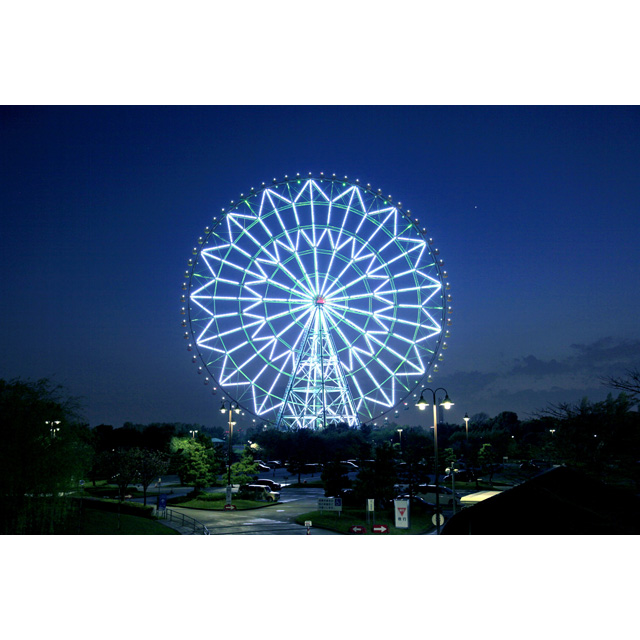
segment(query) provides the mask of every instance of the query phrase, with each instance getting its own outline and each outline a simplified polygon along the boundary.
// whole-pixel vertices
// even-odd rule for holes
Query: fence
[[[192,528],[194,534],[200,533],[203,535],[210,535],[209,529],[204,524],[199,522],[193,518],[180,512],[176,512],[170,508],[166,508],[157,512],[159,517],[176,523],[184,527]]]

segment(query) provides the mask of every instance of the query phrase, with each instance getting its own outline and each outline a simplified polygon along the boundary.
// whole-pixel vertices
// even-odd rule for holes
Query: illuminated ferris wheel
[[[316,428],[339,421],[354,426],[375,419],[399,405],[436,366],[446,340],[445,319],[451,310],[446,271],[422,228],[393,200],[356,181],[321,174],[314,178],[288,177],[244,194],[213,220],[193,252],[185,277],[182,314],[190,351],[196,349],[205,381],[219,386],[244,409],[278,427]]]

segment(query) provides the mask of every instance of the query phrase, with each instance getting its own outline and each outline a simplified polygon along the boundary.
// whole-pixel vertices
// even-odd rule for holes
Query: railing
[[[187,527],[192,527],[194,534],[202,532],[202,535],[210,535],[209,529],[204,524],[199,522],[193,518],[180,512],[176,512],[170,508],[166,508],[158,511],[158,516],[163,519],[178,523],[182,526]]]

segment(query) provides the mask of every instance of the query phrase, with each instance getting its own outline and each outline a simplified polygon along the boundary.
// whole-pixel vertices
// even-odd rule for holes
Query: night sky
[[[51,378],[80,400],[89,425],[164,422],[220,424],[219,402],[196,374],[180,327],[181,285],[192,248],[213,217],[244,191],[288,174],[333,173],[366,182],[401,201],[429,229],[450,276],[453,312],[450,343],[432,386],[444,386],[456,404],[446,419],[462,423],[462,415],[515,411],[522,420],[552,403],[603,399],[609,391],[599,379],[640,366],[640,315],[638,251],[640,240],[640,109],[633,107],[218,107],[10,107],[0,111],[1,174],[0,178],[2,298],[0,378]],[[421,417],[413,408],[398,419],[405,424],[420,424]]]

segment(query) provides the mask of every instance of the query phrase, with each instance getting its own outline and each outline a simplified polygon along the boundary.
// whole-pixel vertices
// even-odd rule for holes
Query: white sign
[[[395,499],[394,502],[395,524],[395,528],[409,528],[409,500],[403,499]]]
[[[305,523],[305,527],[309,528],[312,527],[312,521],[308,520],[306,520]]]
[[[372,512],[375,510],[375,499],[367,499],[367,511]]]
[[[440,513],[441,514],[434,514],[432,517],[432,522],[434,526],[437,526],[439,519],[439,525],[443,525],[445,520],[444,515]]]
[[[323,511],[342,511],[342,498],[331,498],[318,498],[318,510]]]

